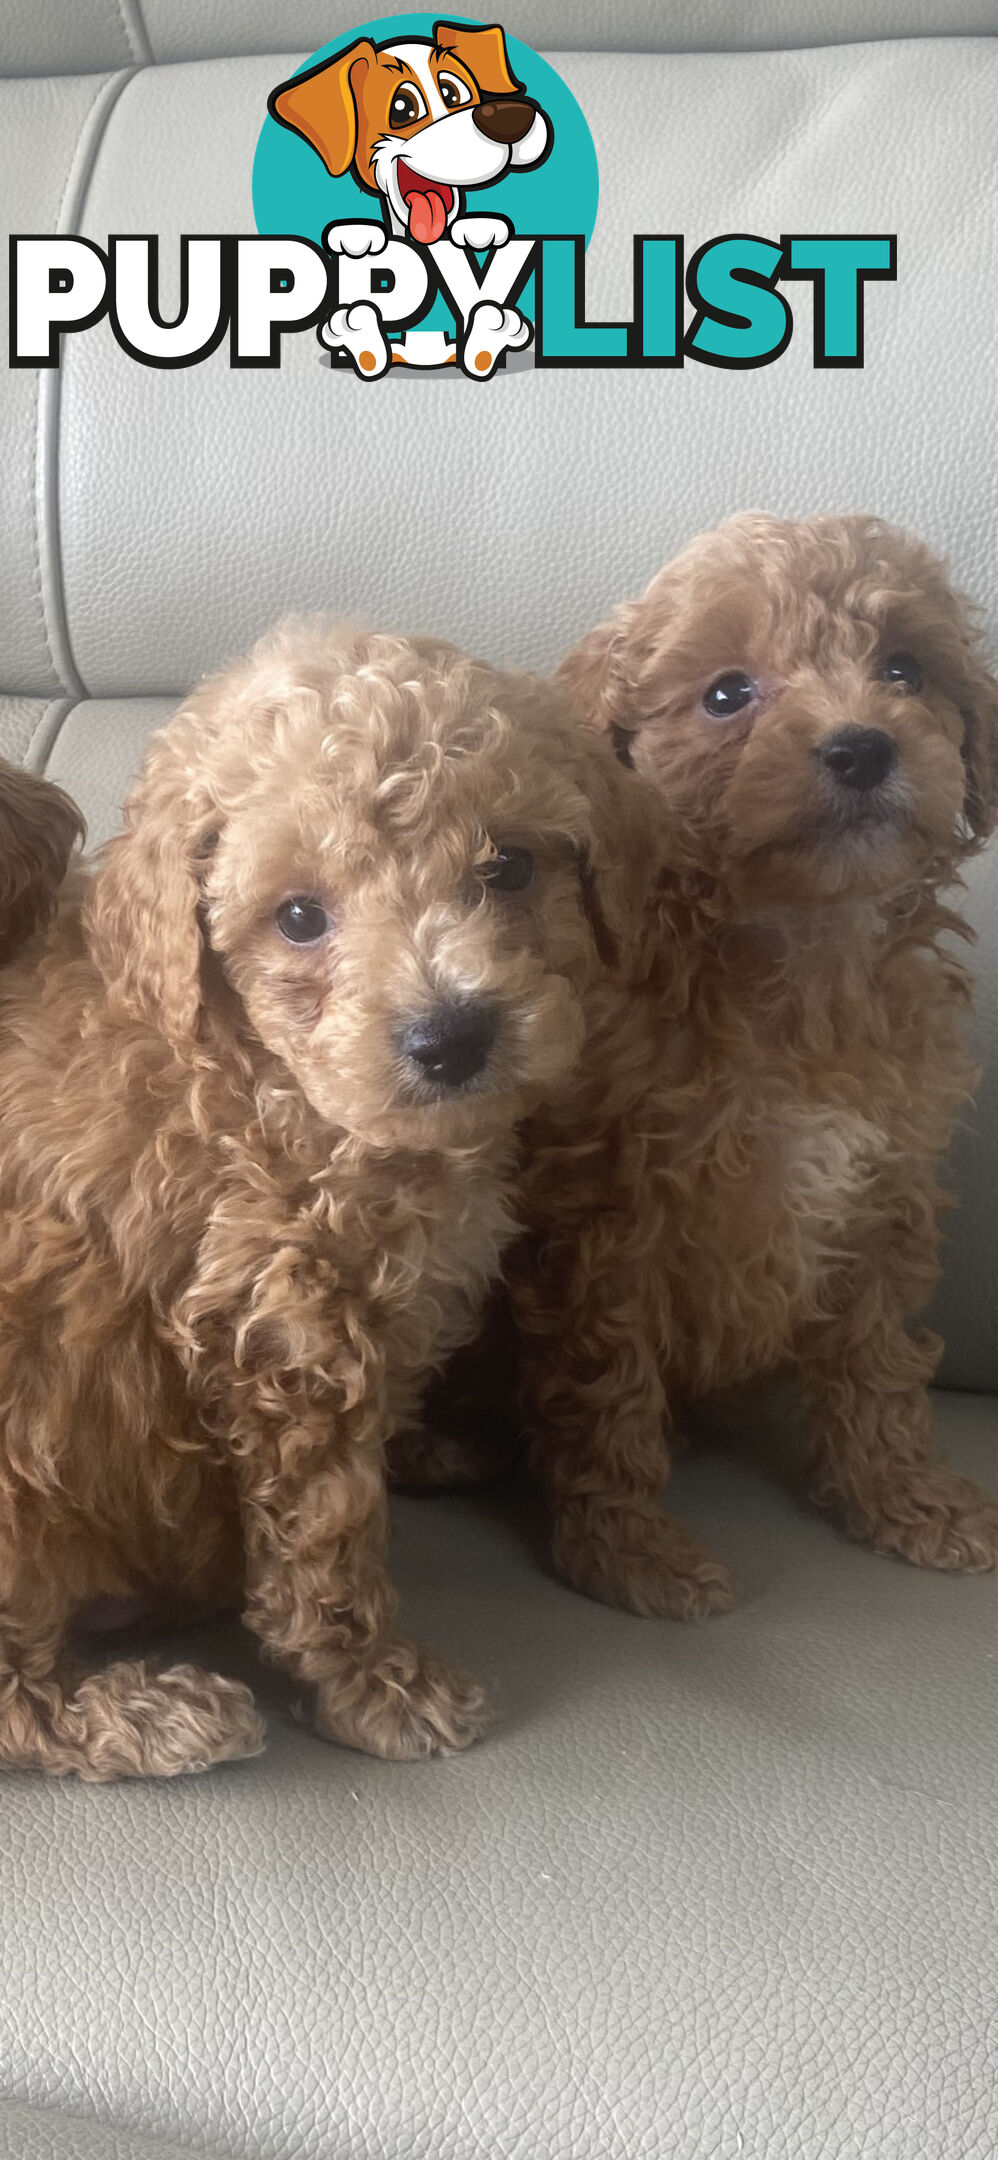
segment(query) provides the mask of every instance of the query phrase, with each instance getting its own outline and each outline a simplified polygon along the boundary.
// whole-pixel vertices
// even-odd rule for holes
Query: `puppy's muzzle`
[[[852,725],[837,730],[818,747],[818,758],[839,784],[854,790],[868,791],[882,784],[894,768],[896,761],[896,750],[892,740],[883,730]]]
[[[492,1009],[476,1000],[441,1007],[408,1024],[400,1033],[399,1046],[402,1055],[420,1077],[438,1089],[455,1089],[465,1086],[479,1075],[486,1065],[497,1034],[497,1017]]]
[[[528,101],[519,99],[490,100],[474,107],[472,115],[475,127],[490,141],[505,144],[512,144],[520,141],[527,135],[535,119],[536,107]]]

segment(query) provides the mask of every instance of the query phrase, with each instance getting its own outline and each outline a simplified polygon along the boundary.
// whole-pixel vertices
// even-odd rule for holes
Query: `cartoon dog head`
[[[410,39],[378,46],[363,38],[333,58],[275,88],[267,103],[274,118],[311,144],[333,177],[352,171],[359,185],[386,200],[398,232],[425,246],[439,240],[460,210],[461,190],[495,183],[507,169],[537,166],[550,151],[551,124],[510,71],[502,27],[469,28],[441,21],[435,24],[433,39]]]

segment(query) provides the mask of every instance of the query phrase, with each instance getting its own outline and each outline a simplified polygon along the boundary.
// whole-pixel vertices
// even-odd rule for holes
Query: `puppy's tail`
[[[0,961],[5,961],[51,913],[74,846],[85,837],[85,824],[80,812],[63,790],[46,780],[0,760]]]
[[[264,1744],[264,1728],[248,1688],[188,1664],[157,1671],[142,1661],[118,1662],[83,1680],[69,1693],[54,1674],[42,1680],[5,1667],[0,1654],[0,1767],[36,1769],[58,1776],[75,1774],[87,1782],[108,1782],[129,1776],[166,1777],[207,1770],[222,1762],[259,1754]]]

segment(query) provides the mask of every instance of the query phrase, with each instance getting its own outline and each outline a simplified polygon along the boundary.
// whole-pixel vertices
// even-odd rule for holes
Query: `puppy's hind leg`
[[[249,1691],[241,1685],[186,1664],[158,1672],[143,1661],[118,1662],[74,1682],[66,1677],[59,1660],[64,1621],[28,1625],[0,1611],[0,1768],[36,1769],[58,1776],[75,1774],[87,1782],[107,1782],[131,1776],[171,1776],[208,1769],[217,1763],[258,1753],[263,1745],[263,1728]]]

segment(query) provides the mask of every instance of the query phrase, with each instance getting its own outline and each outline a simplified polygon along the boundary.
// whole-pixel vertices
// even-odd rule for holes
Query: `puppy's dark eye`
[[[511,846],[498,849],[494,857],[480,867],[480,873],[485,883],[491,888],[506,892],[517,892],[526,889],[533,879],[535,866],[533,854],[523,848]]]
[[[393,126],[403,127],[411,124],[421,117],[425,109],[416,91],[408,86],[395,92],[389,108],[389,120]]]
[[[717,678],[704,695],[702,702],[704,710],[711,716],[721,719],[733,716],[755,700],[758,694],[757,687],[748,676],[739,671],[730,671]]]
[[[297,945],[307,945],[319,941],[330,929],[330,917],[320,902],[308,895],[293,895],[282,903],[275,912],[275,921],[283,936],[290,942]]]
[[[443,103],[450,111],[471,103],[471,92],[468,86],[453,76],[441,74],[437,79],[439,92]]]
[[[916,693],[921,690],[923,682],[922,672],[916,659],[911,653],[899,652],[889,656],[880,669],[881,677],[884,681],[905,689],[908,693]]]

